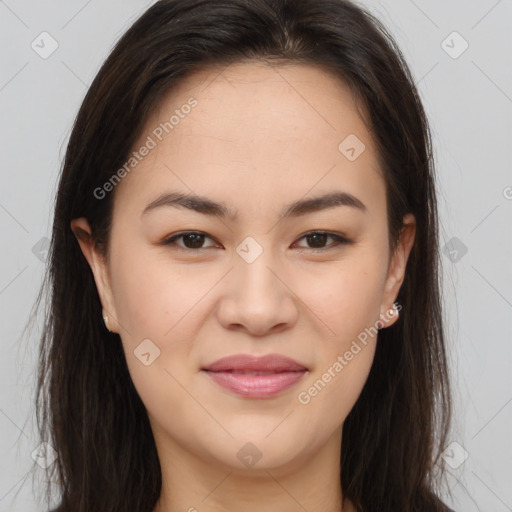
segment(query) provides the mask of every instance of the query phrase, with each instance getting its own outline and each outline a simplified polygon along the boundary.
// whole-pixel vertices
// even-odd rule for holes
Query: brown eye
[[[321,252],[333,248],[342,244],[349,244],[354,243],[343,236],[332,233],[317,231],[304,234],[299,240],[306,239],[308,247],[299,246],[299,248],[309,249],[314,252]],[[179,249],[195,251],[212,247],[216,245],[204,246],[203,245],[207,239],[214,240],[204,233],[196,231],[179,233],[170,237],[163,241],[163,245],[175,246]],[[335,240],[334,242],[326,245],[329,239]],[[182,245],[175,242],[182,238]]]
[[[182,249],[188,249],[193,250],[204,249],[208,247],[202,247],[206,239],[212,239],[204,233],[198,232],[185,232],[174,235],[163,242],[164,245],[176,245]],[[179,239],[183,239],[183,245],[178,244],[177,245],[175,241]]]
[[[353,242],[342,236],[333,233],[323,232],[317,231],[308,233],[302,236],[301,239],[306,239],[308,246],[306,249],[310,249],[313,251],[324,251],[328,249],[333,248],[342,244],[350,244]],[[335,242],[330,244],[326,246],[326,243],[329,238],[333,239]]]
[[[314,234],[308,235],[306,238],[309,244],[313,244],[311,248],[323,248],[329,237],[330,236],[324,233],[316,233]]]

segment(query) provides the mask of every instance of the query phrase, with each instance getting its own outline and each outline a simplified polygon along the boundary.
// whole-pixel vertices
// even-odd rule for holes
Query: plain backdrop
[[[445,312],[455,399],[455,422],[446,453],[452,497],[445,498],[456,511],[512,512],[512,271],[512,150],[512,2],[508,0],[401,0],[387,1],[368,0],[361,2],[381,19],[397,40],[413,72],[431,124],[437,169],[442,231]],[[44,509],[37,502],[37,480],[42,474],[35,471],[34,489],[30,469],[39,444],[34,426],[33,402],[35,369],[39,331],[21,337],[42,279],[57,179],[72,123],[88,87],[116,40],[152,2],[141,0],[69,0],[65,1],[0,0],[1,71],[0,76],[1,140],[0,212],[1,245],[0,260],[0,462],[0,512],[31,512]]]

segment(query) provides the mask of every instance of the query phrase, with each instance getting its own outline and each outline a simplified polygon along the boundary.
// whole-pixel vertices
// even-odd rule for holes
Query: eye
[[[314,247],[304,247],[314,252],[322,252],[328,249],[333,248],[342,244],[350,244],[354,242],[342,236],[337,234],[319,231],[314,231],[305,234],[298,240],[306,239],[308,243],[312,243]],[[333,239],[335,242],[328,245],[329,246],[324,246],[325,242],[330,238]]]
[[[182,238],[184,242],[184,246],[178,245],[178,247],[182,249],[188,249],[195,250],[208,248],[206,247],[201,247],[204,242],[205,238],[213,239],[204,233],[196,231],[189,232],[182,232],[164,240],[163,243],[165,245],[177,245],[175,241]]]
[[[332,233],[320,231],[312,231],[299,238],[299,240],[306,239],[309,244],[313,244],[313,248],[301,246],[314,252],[322,252],[328,249],[344,244],[352,244],[352,241],[340,235]],[[177,245],[179,249],[199,250],[209,248],[203,246],[205,239],[214,240],[206,234],[198,231],[191,231],[179,233],[168,238],[161,242],[165,245]],[[326,241],[330,238],[335,242],[325,246]],[[177,244],[176,240],[183,239],[183,245]]]

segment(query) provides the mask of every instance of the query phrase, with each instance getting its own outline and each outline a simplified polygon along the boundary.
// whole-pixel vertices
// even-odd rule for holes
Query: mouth
[[[224,389],[230,392],[246,398],[268,398],[275,397],[296,384],[308,373],[308,368],[288,357],[276,354],[272,354],[261,357],[257,357],[250,355],[239,354],[221,359],[212,364],[201,369],[212,381]]]
[[[209,365],[200,369],[205,371],[220,372],[249,373],[251,372],[274,373],[300,371],[307,371],[308,368],[294,360],[286,356],[278,354],[269,354],[262,356],[257,356],[246,354],[238,354],[222,358]]]
[[[273,375],[283,373],[290,373],[287,371],[249,371],[231,370],[219,371],[203,370],[206,371],[210,371],[213,373],[230,373],[240,375]],[[293,371],[297,372],[300,370],[295,370]]]

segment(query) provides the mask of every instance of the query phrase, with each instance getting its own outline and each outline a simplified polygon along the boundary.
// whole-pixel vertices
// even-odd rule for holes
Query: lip
[[[307,368],[291,358],[278,354],[269,354],[262,356],[257,356],[241,354],[234,355],[222,358],[209,365],[202,368],[202,370],[217,372],[225,371],[244,372],[270,371],[277,372],[302,371],[307,370]]]
[[[230,391],[247,398],[268,398],[276,396],[299,382],[308,371],[306,367],[291,358],[278,354],[270,354],[260,357],[242,354],[239,354],[223,358],[201,369],[205,373],[217,384]]]

